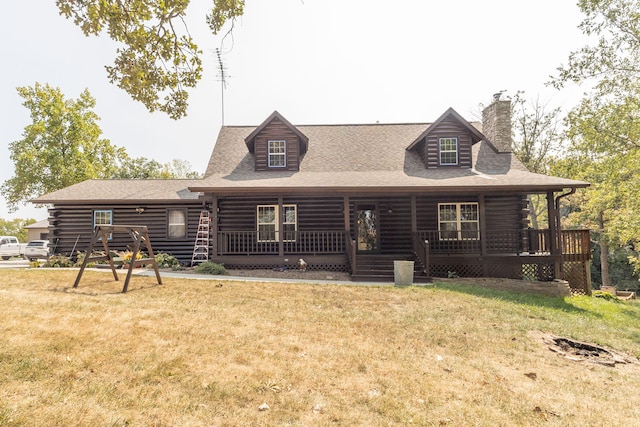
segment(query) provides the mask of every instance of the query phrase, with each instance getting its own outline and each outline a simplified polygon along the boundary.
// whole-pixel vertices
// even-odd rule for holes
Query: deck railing
[[[415,248],[415,242],[429,242],[428,252],[432,255],[461,254],[481,255],[483,252],[488,255],[499,254],[526,254],[548,255],[551,251],[549,230],[530,230],[520,231],[477,231],[469,232],[465,235],[453,236],[437,230],[425,230],[414,233],[413,239]],[[281,243],[283,254],[350,254],[354,248],[350,244],[351,235],[342,230],[334,231],[301,231],[282,233],[283,241],[259,241],[257,231],[221,231],[217,233],[218,255],[275,255],[279,254]],[[562,230],[560,247],[562,254],[576,260],[589,259],[590,249],[589,230]],[[276,234],[275,239],[281,237]]]
[[[275,233],[272,240],[259,240],[259,235],[257,231],[218,231],[218,255],[232,255],[236,254],[257,255],[271,255],[278,254],[280,250],[280,234],[283,238],[282,247],[284,254],[345,254],[345,231],[300,231],[280,233]]]
[[[551,254],[550,234],[548,229],[542,230],[529,229],[521,231],[500,230],[496,231],[481,231],[467,232],[467,235],[457,235],[455,239],[440,230],[425,230],[415,233],[414,241],[430,241],[430,253],[434,255],[449,254],[470,254],[477,255],[482,254],[484,244],[485,254],[520,254],[524,253],[540,255]],[[562,230],[560,248],[562,254],[588,259],[590,253],[589,230]]]
[[[590,230],[562,230],[562,253],[568,260],[577,261],[585,261],[591,258]]]
[[[416,256],[422,264],[426,275],[428,278],[430,275],[430,242],[427,240],[422,240],[418,233],[413,234],[413,246]]]

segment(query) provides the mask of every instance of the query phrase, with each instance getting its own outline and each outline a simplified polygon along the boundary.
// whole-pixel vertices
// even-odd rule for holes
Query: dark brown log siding
[[[300,149],[298,136],[280,120],[275,119],[265,127],[255,138],[255,146],[254,150],[255,158],[255,169],[258,171],[275,170],[298,171],[300,159],[299,151]],[[286,167],[270,168],[268,162],[268,140],[282,140],[286,141]]]
[[[297,206],[298,231],[305,231],[344,230],[343,209],[343,199],[339,197],[284,197],[283,204],[288,205],[292,204]],[[219,220],[218,225],[220,231],[256,231],[256,206],[261,205],[278,205],[278,197],[232,197],[228,198],[220,198],[218,202],[219,210]]]
[[[50,231],[51,242],[58,254],[72,255],[75,245],[75,251],[85,251],[89,245],[93,232],[93,216],[95,210],[109,210],[113,212],[112,220],[114,224],[144,225],[148,227],[149,235],[154,252],[163,252],[170,253],[184,263],[189,262],[191,259],[202,206],[200,202],[172,206],[168,205],[143,205],[146,209],[138,215],[135,208],[142,205],[85,205],[81,206],[71,205],[57,205],[49,211]],[[169,209],[187,209],[187,237],[183,239],[168,239],[167,234],[167,213]],[[113,239],[109,241],[110,249],[121,251],[126,249],[132,242],[128,234],[113,234]]]
[[[483,213],[479,204],[480,216],[484,215],[486,230],[482,236],[486,240],[487,248],[490,252],[511,253],[519,251],[522,246],[522,230],[526,228],[526,196],[517,194],[504,196],[485,196],[485,209]],[[416,198],[417,222],[418,231],[438,230],[438,203],[454,203],[479,202],[479,196],[432,197],[420,196]]]
[[[356,209],[360,206],[368,206],[375,205],[378,212],[378,222],[379,244],[380,253],[385,254],[406,254],[412,252],[411,217],[410,197],[382,197],[351,197],[350,217],[355,223],[356,217]],[[357,225],[354,223],[352,227],[354,238],[357,231]]]
[[[485,200],[485,220],[487,232],[485,234],[487,249],[491,252],[521,252],[524,248],[524,243],[525,233],[522,232],[527,228],[527,203],[525,195],[510,195],[508,196],[501,196],[487,197]]]
[[[471,147],[472,143],[471,136],[466,128],[454,120],[443,120],[426,138],[425,153],[420,155],[426,160],[425,163],[428,168],[447,167],[451,167],[472,168],[472,163]],[[439,138],[453,138],[458,138],[458,166],[440,166],[439,161]]]
[[[357,206],[375,206],[378,212],[379,249],[382,254],[401,253],[412,253],[411,206],[410,197],[363,197],[350,197],[349,216],[354,237],[357,229],[355,222]],[[494,232],[494,236],[500,240],[500,250],[516,250],[519,245],[519,233],[523,228],[523,220],[526,216],[523,203],[525,196],[514,195],[510,196],[486,196],[485,201],[485,212],[479,212],[484,216],[487,229],[486,239]],[[292,204],[297,206],[298,224],[298,231],[315,231],[344,230],[343,201],[342,197],[297,197],[287,196],[282,199],[282,203],[286,205]],[[256,231],[256,205],[278,205],[278,197],[231,197],[219,199],[219,231]],[[452,203],[479,202],[478,196],[417,196],[416,201],[417,231],[433,231],[438,229],[438,203]],[[506,248],[503,240],[510,242]]]

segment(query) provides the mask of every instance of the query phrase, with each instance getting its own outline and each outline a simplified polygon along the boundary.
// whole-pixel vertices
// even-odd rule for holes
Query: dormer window
[[[282,140],[268,140],[268,165],[275,168],[280,167],[286,167],[286,141]]]
[[[458,165],[458,137],[448,137],[446,138],[439,138],[439,161],[440,165]]]

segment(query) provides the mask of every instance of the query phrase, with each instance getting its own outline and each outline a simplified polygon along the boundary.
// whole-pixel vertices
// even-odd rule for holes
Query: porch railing
[[[591,257],[590,230],[562,230],[562,244],[561,246],[563,255],[570,258],[570,260],[581,261],[589,260]]]
[[[420,261],[423,264],[424,272],[428,278],[430,275],[430,244],[428,240],[421,240],[420,236],[416,232],[413,236],[413,246],[416,256]]]
[[[497,254],[526,254],[547,255],[551,253],[550,230],[529,230],[519,231],[473,231],[454,239],[452,235],[436,230],[423,230],[413,234],[413,248],[419,247],[416,242],[429,242],[428,251],[430,255],[463,254],[481,255],[483,252],[488,255]],[[218,255],[276,255],[280,253],[280,244],[284,254],[315,254],[319,255],[338,254],[351,254],[354,249],[351,236],[343,230],[333,231],[301,231],[282,233],[283,241],[259,241],[257,231],[221,231],[217,232]],[[562,230],[560,246],[562,254],[576,260],[589,259],[590,249],[589,230]],[[422,252],[416,254],[422,259]]]
[[[280,243],[285,254],[345,254],[345,231],[339,230],[337,231],[300,231],[280,233],[276,233],[271,240],[259,240],[260,236],[257,231],[221,231],[217,232],[218,255],[235,255],[239,254],[254,255],[277,255],[280,250]],[[278,241],[281,234],[283,241]]]
[[[428,230],[415,233],[414,240],[414,248],[416,241],[428,241],[431,255],[454,254],[472,254],[477,255],[482,254],[484,244],[485,254],[520,254],[524,253],[540,255],[546,255],[551,253],[551,242],[549,230],[538,230],[531,229],[520,231],[478,231],[470,232],[466,235],[459,235],[454,239],[451,234],[437,230]],[[589,230],[562,230],[561,235],[560,249],[562,254],[588,259],[590,253]]]

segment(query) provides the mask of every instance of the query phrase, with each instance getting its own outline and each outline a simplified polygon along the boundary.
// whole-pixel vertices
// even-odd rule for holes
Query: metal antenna
[[[221,117],[222,121],[222,125],[224,126],[224,91],[226,88],[226,79],[231,76],[226,75],[226,69],[222,62],[220,49],[216,48],[216,53],[218,60],[218,73],[217,77],[221,83],[221,105],[222,113]]]

